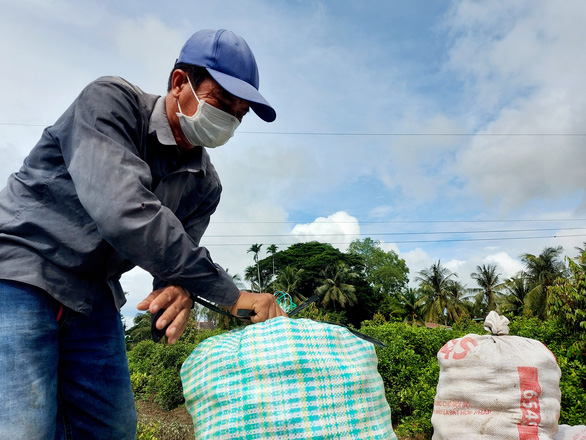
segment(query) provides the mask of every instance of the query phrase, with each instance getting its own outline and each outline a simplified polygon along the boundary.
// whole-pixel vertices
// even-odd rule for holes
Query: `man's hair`
[[[167,91],[170,91],[172,86],[172,76],[174,71],[178,69],[182,70],[187,73],[187,74],[195,91],[203,81],[207,78],[211,78],[210,74],[207,71],[204,67],[183,63],[176,63],[169,76],[168,83],[168,87]]]

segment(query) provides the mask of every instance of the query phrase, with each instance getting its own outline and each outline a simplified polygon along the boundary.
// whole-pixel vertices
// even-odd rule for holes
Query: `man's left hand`
[[[186,291],[182,288],[178,286],[169,286],[165,288],[156,290],[147,296],[144,300],[137,304],[137,309],[143,311],[148,311],[153,315],[161,309],[166,309],[156,323],[157,329],[162,329],[169,325],[165,333],[168,339],[168,344],[171,345],[177,341],[185,329],[193,303]]]

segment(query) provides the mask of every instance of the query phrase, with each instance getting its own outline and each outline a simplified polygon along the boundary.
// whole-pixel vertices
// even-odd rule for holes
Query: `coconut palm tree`
[[[525,311],[527,298],[530,291],[529,285],[527,279],[522,272],[519,274],[506,280],[504,284],[504,294],[500,300],[500,309],[504,312],[511,312],[516,316],[523,315]]]
[[[336,310],[336,303],[344,308],[348,305],[352,306],[358,301],[355,292],[355,287],[350,282],[359,275],[355,273],[351,272],[348,266],[343,262],[340,261],[333,266],[328,267],[319,273],[323,278],[323,284],[316,289],[316,294],[322,298],[322,305],[326,308],[331,302]]]
[[[447,284],[447,289],[451,296],[454,312],[455,319],[463,317],[464,315],[473,316],[479,313],[475,313],[475,304],[467,299],[467,297],[470,293],[468,288],[458,280],[450,280]]]
[[[251,253],[250,252],[254,253],[254,262],[256,263],[257,273],[257,282],[258,290],[259,294],[262,290],[262,287],[260,274],[259,255],[262,245],[263,244],[253,244],[247,251],[247,253]]]
[[[243,286],[241,281],[242,281],[241,277],[239,274],[235,274],[233,275],[230,273],[228,268],[225,268],[225,272],[232,278],[232,280],[237,287],[242,288]]]
[[[584,242],[583,247],[575,247],[575,248],[578,252],[578,256],[574,258],[582,268],[582,270],[586,270],[586,242]]]
[[[244,279],[249,282],[250,282],[250,291],[255,292],[261,292],[262,290],[260,285],[258,282],[258,274],[256,269],[254,266],[250,266],[245,269],[244,275]]]
[[[422,307],[420,303],[421,294],[417,289],[409,288],[405,288],[403,291],[397,294],[394,302],[395,308],[391,314],[397,314],[403,317],[403,321],[414,326],[418,323],[424,324]]]
[[[416,279],[420,284],[420,289],[424,295],[420,301],[420,303],[423,307],[424,316],[426,320],[437,323],[443,319],[447,326],[448,319],[457,320],[458,314],[454,294],[450,287],[453,282],[452,278],[458,276],[448,269],[441,266],[441,261],[436,262],[430,268],[420,271]]]
[[[274,257],[277,252],[278,248],[275,244],[271,244],[271,245],[267,247],[267,252],[271,254],[272,258],[273,274],[273,278],[275,275],[275,264]]]
[[[481,306],[480,308],[482,315],[486,315],[491,311],[496,310],[500,292],[503,288],[504,284],[500,282],[500,273],[497,273],[497,266],[493,264],[483,265],[485,264],[476,266],[476,272],[471,273],[471,278],[475,280],[479,286],[479,288],[473,288],[469,290],[476,294],[475,299],[476,303]]]
[[[565,265],[559,257],[563,251],[563,247],[559,246],[557,247],[545,247],[541,253],[537,256],[526,253],[521,256],[521,260],[525,263],[526,267],[524,272],[531,287],[527,300],[531,305],[531,309],[536,315],[542,319],[546,319],[548,316],[549,303],[548,299],[549,295],[549,287],[553,285],[554,281],[559,277],[565,276],[567,270]]]
[[[280,290],[288,293],[291,297],[294,303],[298,305],[307,299],[302,295],[297,292],[297,287],[301,279],[301,277],[304,271],[303,269],[298,269],[290,266],[286,266],[285,268],[281,270],[276,280],[274,285],[276,290]]]

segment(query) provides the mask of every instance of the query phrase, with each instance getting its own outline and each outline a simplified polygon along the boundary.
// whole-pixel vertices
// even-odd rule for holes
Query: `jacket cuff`
[[[237,301],[240,295],[240,289],[235,284],[231,277],[223,270],[218,266],[218,278],[204,298],[218,305],[228,307],[234,305]]]

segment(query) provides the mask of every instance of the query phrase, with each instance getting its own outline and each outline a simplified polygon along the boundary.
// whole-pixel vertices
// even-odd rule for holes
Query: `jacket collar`
[[[165,98],[160,96],[155,103],[151,115],[149,122],[149,134],[154,134],[160,144],[172,147],[173,146],[179,150],[174,138],[171,128],[169,124],[165,109]],[[180,151],[182,165],[175,171],[187,171],[193,173],[203,173],[204,177],[207,171],[207,166],[209,162],[209,157],[203,147],[195,147],[187,151]]]
[[[176,145],[176,143],[170,126],[167,117],[165,109],[165,97],[159,97],[156,102],[151,114],[149,122],[149,132],[150,134],[154,133],[161,144],[166,145]]]

